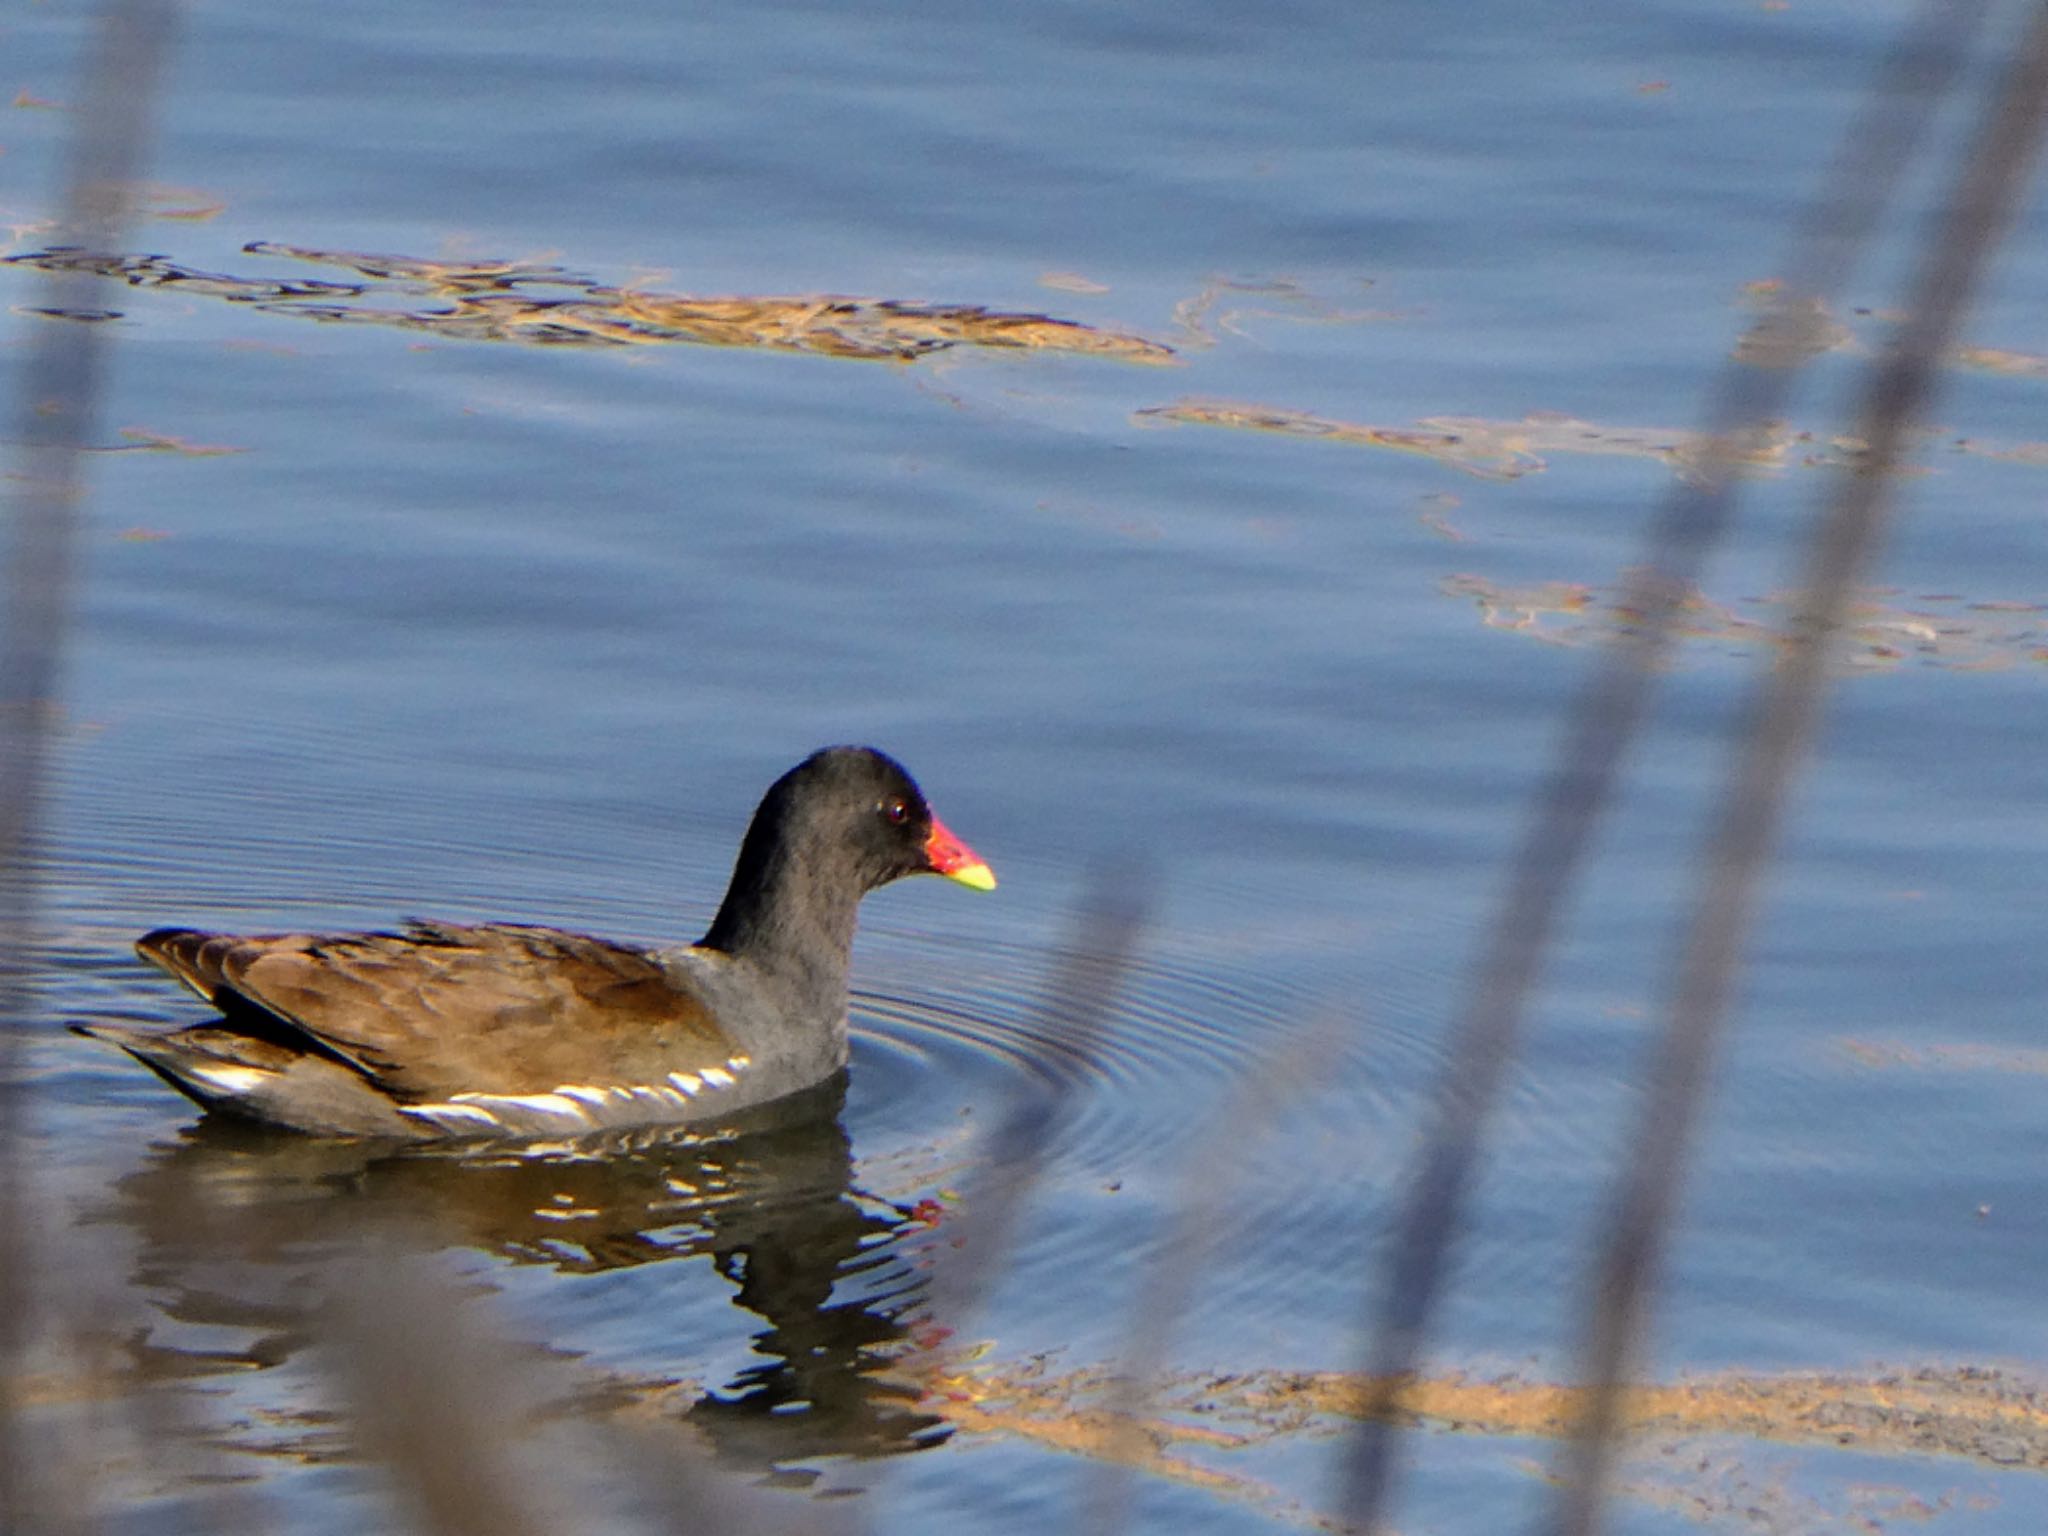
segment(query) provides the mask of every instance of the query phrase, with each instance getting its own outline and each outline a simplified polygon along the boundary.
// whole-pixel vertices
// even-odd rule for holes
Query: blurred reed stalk
[[[1150,1441],[1143,1421],[1166,1371],[1174,1331],[1188,1312],[1196,1278],[1211,1262],[1230,1233],[1228,1212],[1245,1192],[1250,1155],[1278,1126],[1284,1114],[1319,1087],[1353,1027],[1353,1020],[1333,1012],[1294,1033],[1240,1081],[1213,1118],[1218,1131],[1199,1137],[1184,1165],[1167,1229],[1150,1260],[1118,1371],[1103,1409],[1116,1428],[1118,1443],[1091,1476],[1080,1527],[1112,1536],[1130,1524],[1135,1465]]]
[[[22,1035],[35,1024],[34,991],[40,951],[37,909],[42,801],[50,723],[58,708],[78,523],[85,496],[81,457],[97,426],[108,339],[101,325],[53,317],[94,311],[104,279],[52,272],[43,279],[48,318],[38,318],[21,385],[17,464],[9,504],[5,618],[0,620],[0,1235],[0,1474],[0,1530],[55,1529],[61,1511],[43,1508],[36,1489],[44,1483],[25,1444],[19,1397],[24,1349],[34,1335],[33,1224],[28,1165],[22,1154]],[[131,220],[136,182],[153,137],[157,91],[175,24],[168,0],[125,0],[105,12],[84,74],[63,194],[62,241],[91,249],[118,249]]]
[[[2038,4],[1967,152],[1942,217],[1930,232],[1896,343],[1872,368],[1857,416],[1865,453],[1841,481],[1810,545],[1797,622],[1779,666],[1765,676],[1735,753],[1714,829],[1701,861],[1701,889],[1674,975],[1667,1013],[1592,1295],[1582,1380],[1590,1389],[1585,1415],[1571,1451],[1555,1524],[1560,1536],[1595,1536],[1601,1528],[1627,1377],[1640,1358],[1650,1292],[1658,1277],[1681,1183],[1765,870],[1776,842],[1790,785],[1810,749],[1827,686],[1830,644],[1880,545],[1892,503],[1893,478],[1911,425],[1925,411],[1975,293],[2027,187],[2048,113],[2048,5]]]
[[[953,1245],[939,1265],[929,1295],[930,1314],[944,1326],[958,1330],[980,1305],[1013,1241],[1020,1215],[1047,1163],[1047,1154],[1064,1124],[1073,1091],[1096,1056],[1145,925],[1151,886],[1150,875],[1129,866],[1100,870],[1075,912],[1070,942],[1058,952],[1058,968],[1033,1021],[1030,1037],[1056,1047],[1065,1060],[1059,1069],[1041,1068],[1042,1085],[1022,1090],[982,1147],[983,1168],[969,1189],[953,1231]]]
[[[1645,556],[1629,578],[1622,605],[1639,617],[1594,669],[1565,724],[1557,765],[1539,796],[1454,1033],[1450,1060],[1437,1093],[1432,1124],[1407,1187],[1390,1257],[1367,1319],[1369,1408],[1340,1469],[1339,1511],[1354,1529],[1378,1530],[1393,1499],[1401,1388],[1413,1376],[1447,1272],[1478,1153],[1543,962],[1583,866],[1595,827],[1610,802],[1628,749],[1643,725],[1684,604],[1733,516],[1744,438],[1784,412],[1808,348],[1799,341],[1849,280],[1985,20],[1988,0],[1924,0],[1844,136],[1795,240],[1775,302],[1737,358],[1768,357],[1775,367],[1734,360],[1722,368],[1707,409],[1709,451],[1694,482],[1674,485],[1650,531]]]
[[[1784,411],[1797,367],[1814,350],[1801,339],[1847,282],[1987,18],[1983,0],[1927,0],[1892,53],[1841,145],[1800,231],[1774,308],[1723,371],[1707,416],[1713,450],[1698,483],[1673,489],[1623,602],[1639,616],[1584,689],[1567,724],[1559,765],[1539,800],[1458,1028],[1432,1126],[1407,1194],[1371,1331],[1368,1416],[1346,1452],[1339,1511],[1350,1527],[1379,1530],[1394,1491],[1401,1389],[1413,1376],[1462,1218],[1468,1183],[1531,992],[1630,743],[1642,727],[1680,608],[1730,521],[1742,438]],[[1591,1531],[1603,1504],[1618,1390],[1686,1151],[1718,1017],[1736,966],[1756,873],[1768,855],[1783,789],[1805,748],[1825,674],[1826,643],[1839,623],[1847,588],[1873,548],[1878,526],[1834,517],[1816,534],[1813,571],[1796,663],[1772,693],[1784,702],[1760,714],[1730,792],[1734,810],[1706,860],[1709,885],[1689,943],[1679,991],[1633,1152],[1641,1193],[1625,1202],[1595,1306],[1593,1395],[1562,1517],[1567,1531]],[[1872,389],[1899,408],[1882,461],[1874,456],[1843,494],[1875,508],[1903,428],[1926,388],[1903,386],[1888,367]],[[1960,246],[1985,242],[1993,225],[1981,219],[1968,229],[1953,220],[1938,237],[1932,269],[1975,268]],[[1955,316],[1932,322],[1917,308],[1910,345],[1930,345],[1926,365],[1938,363]],[[1988,137],[1962,171],[1966,190],[1999,151]]]

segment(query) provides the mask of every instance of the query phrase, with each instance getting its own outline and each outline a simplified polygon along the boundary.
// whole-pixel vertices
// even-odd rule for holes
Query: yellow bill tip
[[[946,877],[970,888],[982,891],[993,891],[997,886],[997,880],[991,868],[984,862],[973,862],[945,872]]]

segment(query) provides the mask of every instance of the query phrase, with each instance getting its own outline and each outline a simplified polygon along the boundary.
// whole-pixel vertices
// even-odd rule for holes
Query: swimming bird
[[[219,1011],[216,1020],[160,1032],[101,1022],[72,1024],[76,1032],[118,1046],[203,1107],[309,1133],[410,1139],[563,1136],[629,1125],[712,1121],[819,1084],[846,1064],[849,967],[858,903],[866,893],[910,873],[938,873],[977,890],[996,886],[990,867],[941,823],[905,768],[870,747],[828,747],[773,783],[748,825],[721,908],[696,945],[649,949],[541,926],[410,921],[397,931],[243,936],[164,927],[138,939],[136,950]]]

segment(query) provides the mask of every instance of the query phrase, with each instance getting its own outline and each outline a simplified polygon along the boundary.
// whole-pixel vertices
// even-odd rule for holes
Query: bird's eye
[[[909,808],[907,802],[899,797],[892,797],[882,803],[881,810],[884,816],[893,824],[902,824],[909,819]]]

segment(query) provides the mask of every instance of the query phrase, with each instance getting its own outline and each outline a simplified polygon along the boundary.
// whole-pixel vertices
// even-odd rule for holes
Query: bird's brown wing
[[[276,948],[307,949],[322,941],[307,934],[256,936],[227,935],[180,928],[155,929],[135,942],[136,953],[173,977],[205,1001],[216,1004],[223,984],[222,962],[228,951],[253,944]]]
[[[138,942],[138,951],[220,1009],[230,1025],[284,1025],[311,1049],[350,1065],[400,1099],[435,1099],[458,1093],[541,1094],[563,1085],[660,1081],[665,1073],[725,1062],[735,1047],[700,1000],[678,987],[656,957],[644,950],[547,928],[502,924],[466,926],[412,923],[403,931],[324,937],[299,934],[244,937],[162,929]]]

